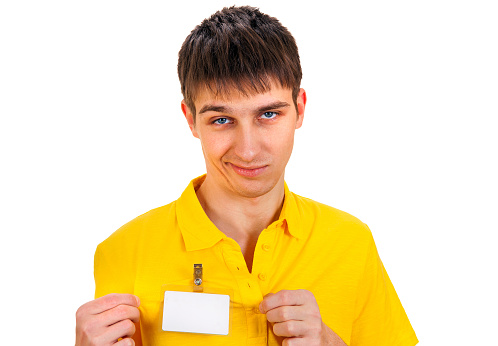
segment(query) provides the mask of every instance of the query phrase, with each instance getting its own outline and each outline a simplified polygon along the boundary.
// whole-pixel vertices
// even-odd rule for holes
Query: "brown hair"
[[[182,93],[186,104],[195,115],[194,101],[198,91],[204,87],[209,88],[211,92],[222,97],[227,96],[233,89],[244,95],[264,92],[270,90],[272,82],[277,82],[283,87],[292,89],[295,104],[299,92],[302,73],[296,42],[290,32],[275,18],[262,13],[256,8],[247,6],[237,7],[233,6],[217,12],[194,28],[185,40],[179,52],[178,71]]]

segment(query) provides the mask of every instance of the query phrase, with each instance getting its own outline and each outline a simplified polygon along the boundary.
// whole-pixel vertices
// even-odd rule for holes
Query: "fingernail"
[[[137,302],[137,306],[140,306],[140,300],[138,296],[135,296]]]
[[[260,303],[259,306],[259,311],[260,313],[264,313],[262,303]]]

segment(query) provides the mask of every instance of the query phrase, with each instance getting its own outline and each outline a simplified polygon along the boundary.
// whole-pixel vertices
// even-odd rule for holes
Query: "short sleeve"
[[[113,247],[104,247],[102,244],[97,247],[94,258],[95,299],[111,293],[129,293],[134,294],[134,284],[132,278],[133,269],[128,264],[126,266],[127,260],[120,256],[119,248]],[[142,342],[140,322],[136,324],[136,331],[133,337],[136,346],[141,346]]]
[[[121,227],[105,240],[98,245],[94,257],[95,298],[111,293],[134,293],[138,254],[138,245],[141,232],[143,228],[143,215],[129,222]]]
[[[373,238],[370,233],[369,245],[363,274],[360,278],[351,338],[351,346],[361,346],[365,345],[372,346],[412,346],[417,344],[418,340],[378,254]]]
[[[134,293],[134,283],[132,279],[134,274],[133,268],[129,265],[126,265],[128,261],[121,256],[120,257],[119,251],[112,251],[115,249],[108,247],[104,248],[100,244],[96,250],[94,258],[95,299],[96,298],[112,293]]]

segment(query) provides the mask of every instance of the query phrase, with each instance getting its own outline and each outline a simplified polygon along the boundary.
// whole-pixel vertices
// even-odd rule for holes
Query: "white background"
[[[253,1],[262,11],[279,18],[295,36],[299,46],[304,74],[302,85],[308,92],[308,104],[303,127],[297,132],[294,155],[288,166],[286,179],[292,191],[354,214],[371,227],[384,263],[422,345],[496,344],[498,302],[496,232],[497,197],[498,35],[498,13],[495,1],[379,1],[303,1]],[[93,297],[93,255],[96,245],[129,220],[153,208],[175,201],[191,179],[205,172],[199,142],[191,136],[180,109],[181,93],[176,73],[177,53],[186,35],[204,18],[232,2],[218,1],[99,1],[2,1],[0,7],[0,169],[2,342],[6,345],[69,345],[74,343],[74,313],[79,306]]]

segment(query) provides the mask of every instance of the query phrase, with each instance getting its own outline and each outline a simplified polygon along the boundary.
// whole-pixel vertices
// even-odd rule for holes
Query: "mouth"
[[[266,170],[268,166],[267,165],[263,166],[253,167],[243,167],[237,166],[231,163],[229,163],[229,165],[238,175],[246,177],[255,177],[261,174]]]

